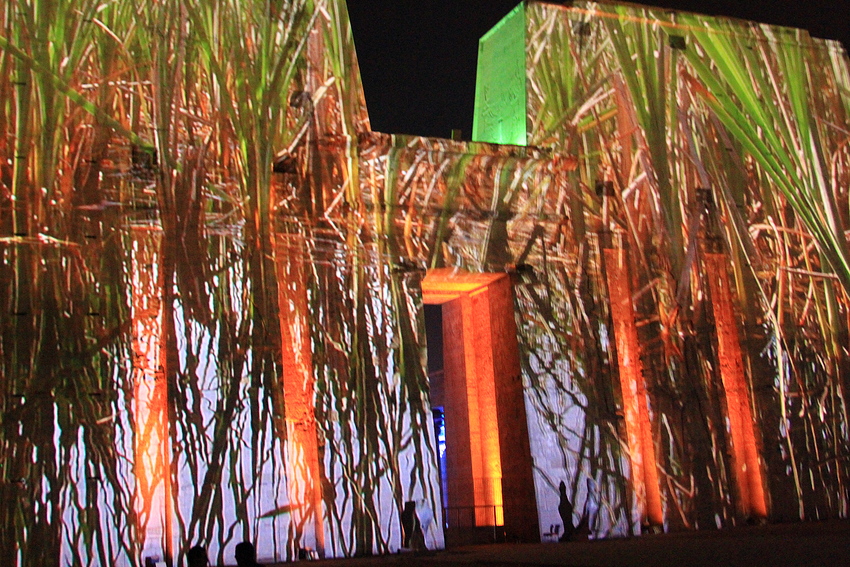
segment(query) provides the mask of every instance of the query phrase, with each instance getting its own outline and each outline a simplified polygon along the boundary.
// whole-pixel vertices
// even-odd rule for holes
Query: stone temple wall
[[[394,552],[405,543],[402,514],[411,501],[430,549],[464,536],[545,538],[569,499],[574,521],[596,536],[847,516],[847,293],[850,274],[846,242],[850,71],[841,47],[792,30],[627,5],[526,2],[481,43],[512,56],[508,77],[481,69],[480,104],[495,96],[508,102],[479,110],[475,143],[371,133],[344,4],[317,2],[246,2],[160,2],[141,15],[123,3],[68,9],[63,19],[2,14],[9,29],[28,30],[2,39],[0,127],[0,299],[0,425],[0,564],[25,565],[179,563],[191,545],[204,544],[217,564],[230,560],[236,542],[253,540],[263,561]],[[442,381],[427,372],[425,304],[442,306],[445,365]],[[438,399],[444,404],[449,483],[440,483],[442,440],[431,411]],[[62,23],[67,54],[50,58],[33,39],[56,33]],[[449,526],[442,520],[443,486],[448,486]],[[488,79],[506,81],[495,95]]]

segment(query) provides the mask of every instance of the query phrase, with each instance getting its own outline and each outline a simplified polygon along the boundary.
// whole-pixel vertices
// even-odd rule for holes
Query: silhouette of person
[[[208,567],[208,556],[205,547],[200,545],[196,545],[188,551],[186,556],[188,567]]]
[[[401,520],[403,531],[403,547],[410,549],[425,549],[424,535],[421,528],[421,524],[416,512],[416,506],[414,501],[407,501],[401,515]]]
[[[569,541],[574,533],[575,527],[573,523],[573,505],[567,496],[566,485],[562,480],[559,485],[559,501],[558,512],[561,517],[563,526],[563,532],[560,541],[563,542]]]
[[[236,545],[235,552],[235,557],[238,567],[263,567],[256,562],[256,550],[253,544],[247,541],[244,541]]]

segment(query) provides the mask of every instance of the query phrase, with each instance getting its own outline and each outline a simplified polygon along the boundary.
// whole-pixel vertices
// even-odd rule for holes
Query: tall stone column
[[[721,253],[705,253],[703,259],[715,325],[718,351],[719,370],[725,393],[728,423],[727,434],[731,447],[735,479],[739,495],[739,510],[746,518],[767,518],[767,511],[762,468],[758,448],[750,395],[745,374],[734,304],[727,268],[729,261],[726,255]]]
[[[495,281],[488,286],[491,344],[493,363],[493,376],[496,396],[495,405],[498,413],[502,494],[504,513],[504,525],[507,533],[524,541],[531,542],[539,541],[540,535],[538,514],[528,427],[514,307],[513,287],[510,278],[504,277]]]
[[[656,526],[663,526],[663,509],[658,481],[657,462],[648,409],[648,400],[640,352],[632,295],[631,281],[624,247],[604,249],[605,270],[616,349],[631,469],[632,484],[636,500],[643,522]]]
[[[697,189],[697,195],[704,217],[701,237],[702,261],[707,282],[711,309],[715,325],[718,365],[726,402],[727,425],[726,434],[731,451],[732,464],[738,495],[738,510],[744,518],[767,518],[767,508],[762,465],[759,453],[751,395],[745,374],[743,357],[731,281],[727,270],[731,262],[725,251],[718,216],[711,189]]]
[[[449,527],[473,527],[479,522],[473,509],[478,503],[474,478],[481,478],[481,457],[478,397],[476,384],[468,379],[468,368],[474,366],[474,357],[467,356],[465,346],[470,329],[464,323],[464,299],[460,295],[443,304],[442,311],[444,351],[444,407],[447,444],[446,449],[448,481]]]
[[[284,405],[286,438],[287,483],[291,508],[291,515],[299,545],[307,547],[312,544],[321,557],[325,555],[325,540],[317,425],[315,417],[315,379],[313,370],[304,250],[300,237],[293,235],[276,235],[275,253],[280,315]]]
[[[133,383],[134,461],[135,488],[134,501],[138,523],[137,530],[141,554],[140,563],[147,557],[161,557],[170,565],[173,558],[173,502],[170,470],[171,454],[169,433],[164,311],[163,234],[159,228],[151,226],[132,227],[131,267],[132,271],[131,294],[132,345],[133,349],[132,373]]]
[[[423,295],[442,304],[444,378],[443,393],[447,448],[449,523],[451,527],[500,526],[510,535],[528,541],[539,540],[537,509],[521,375],[511,283],[505,274],[441,275],[431,272],[423,283]]]

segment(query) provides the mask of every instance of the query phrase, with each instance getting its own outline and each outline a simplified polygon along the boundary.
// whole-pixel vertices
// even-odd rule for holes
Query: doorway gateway
[[[429,270],[422,282],[423,302],[429,306],[439,306],[439,323],[439,333],[429,330],[429,339],[440,341],[442,349],[442,369],[428,370],[432,381],[432,407],[441,409],[445,437],[445,462],[443,484],[444,520],[448,530],[447,539],[483,528],[492,528],[495,535],[525,541],[539,541],[537,510],[522,384],[511,281],[507,274],[473,274],[446,269]]]

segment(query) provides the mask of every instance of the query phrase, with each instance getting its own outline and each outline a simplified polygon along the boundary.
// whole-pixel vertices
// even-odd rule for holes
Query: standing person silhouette
[[[263,567],[256,562],[256,551],[254,545],[246,540],[236,545],[235,552],[235,557],[238,567]]]
[[[200,545],[196,545],[189,550],[186,556],[188,567],[208,567],[209,563],[206,548]]]
[[[575,530],[575,526],[573,523],[573,514],[574,508],[567,494],[565,482],[561,481],[559,487],[559,502],[558,511],[563,523],[563,533],[560,539],[561,542],[565,542],[570,540]]]
[[[421,528],[421,523],[416,512],[416,505],[414,501],[407,501],[405,505],[400,517],[403,530],[403,547],[410,549],[421,550],[426,549],[424,535]]]

